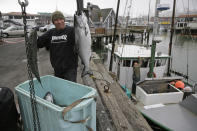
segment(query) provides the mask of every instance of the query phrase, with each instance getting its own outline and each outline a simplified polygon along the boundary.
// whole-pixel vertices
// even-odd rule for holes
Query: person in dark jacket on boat
[[[136,92],[136,83],[140,81],[140,68],[142,64],[142,60],[139,56],[138,58],[138,62],[134,62],[133,67],[133,80],[132,89],[132,93],[135,94]]]
[[[75,82],[76,82],[77,71],[78,61],[78,55],[75,51],[75,37],[74,29],[73,27],[65,26],[65,19],[63,15],[60,11],[55,11],[52,15],[52,21],[56,28],[48,30],[46,33],[45,32],[42,36],[38,37],[37,43],[37,47],[40,48],[46,47],[46,49],[50,50],[50,59],[52,67],[54,68],[55,76],[61,78]]]

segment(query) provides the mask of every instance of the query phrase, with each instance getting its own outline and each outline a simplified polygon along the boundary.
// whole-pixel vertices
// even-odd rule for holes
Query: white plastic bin
[[[64,107],[57,106],[60,105],[69,105],[79,99],[97,95],[96,90],[90,87],[76,83],[68,81],[52,76],[46,76],[40,77],[43,85],[43,89],[40,85],[36,79],[34,79],[34,85],[36,97],[38,112],[40,122],[41,130],[42,131],[87,131],[86,125],[96,131],[96,103],[94,99],[93,98],[86,100],[83,101],[68,112],[64,118],[65,119],[71,121],[76,121],[86,119],[87,117],[91,117],[90,118],[87,122],[83,124],[79,123],[80,124],[75,124],[67,122],[64,121],[62,117],[62,112],[64,108]],[[31,106],[30,98],[29,85],[29,81],[27,81],[19,85],[15,89],[18,97],[20,110],[21,111],[22,119],[24,126],[25,131],[31,131],[34,129],[33,126],[33,122]],[[53,104],[43,99],[44,96],[49,90],[52,94],[57,105]]]

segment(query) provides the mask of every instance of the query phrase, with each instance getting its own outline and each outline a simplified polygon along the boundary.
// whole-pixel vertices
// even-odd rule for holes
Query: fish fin
[[[90,70],[85,70],[85,67],[82,72],[81,77],[84,77],[86,75],[91,75],[89,76],[93,75],[93,72]]]
[[[89,35],[88,34],[88,31],[86,27],[85,28],[85,36]]]

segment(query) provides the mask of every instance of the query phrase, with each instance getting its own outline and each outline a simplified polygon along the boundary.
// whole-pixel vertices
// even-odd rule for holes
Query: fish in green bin
[[[54,99],[52,93],[51,92],[47,92],[44,97],[44,99],[52,103],[54,103]]]

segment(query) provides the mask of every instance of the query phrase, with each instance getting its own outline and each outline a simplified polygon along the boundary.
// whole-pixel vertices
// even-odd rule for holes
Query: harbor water
[[[173,38],[172,51],[172,62],[171,69],[175,71],[179,72],[185,75],[187,75],[188,73],[189,78],[188,82],[193,85],[197,80],[197,38],[191,38],[191,36],[183,36],[179,34],[174,34]],[[170,32],[161,32],[160,35],[162,38],[162,42],[158,43],[156,47],[156,51],[158,52],[162,52],[163,53],[168,54],[169,45],[170,39]],[[97,52],[102,58],[103,56],[102,54],[106,53],[105,52],[104,47],[100,45],[101,44],[97,45],[93,44],[93,51]],[[138,39],[131,43],[139,44],[142,44],[142,43],[141,39]],[[150,45],[152,44],[152,34],[150,34],[149,46]],[[145,41],[143,44],[146,44]]]
[[[191,36],[183,36],[179,34],[175,35],[174,35],[173,39],[172,50],[172,69],[176,71],[184,74],[189,76],[189,83],[193,84],[196,82],[197,82],[197,46],[197,38],[191,38]],[[163,39],[163,40],[161,43],[157,44],[157,46],[156,50],[167,54],[168,52],[169,45],[170,39],[170,34],[169,32],[167,33],[162,33],[161,35]]]

